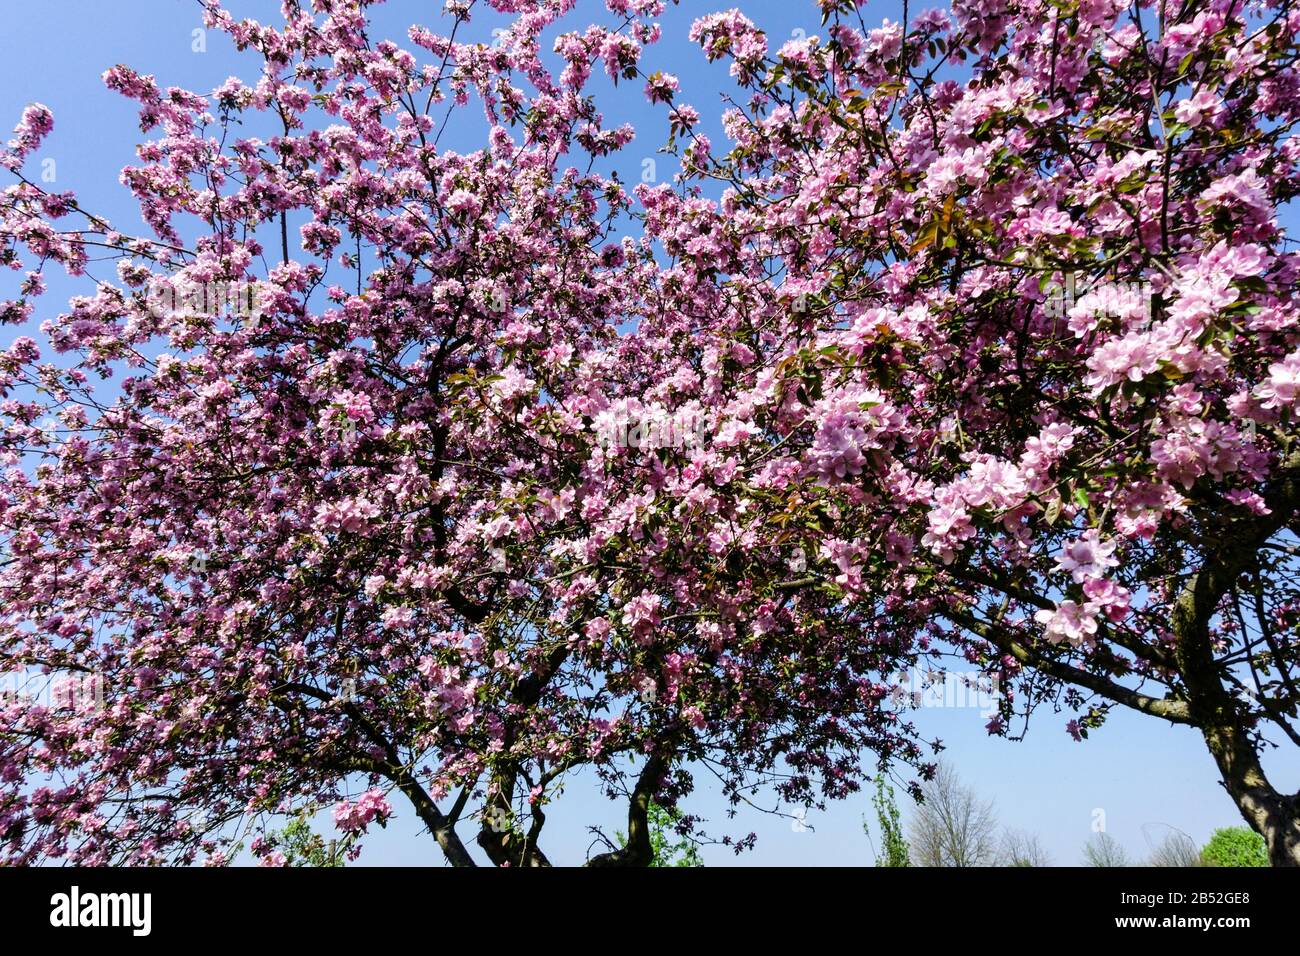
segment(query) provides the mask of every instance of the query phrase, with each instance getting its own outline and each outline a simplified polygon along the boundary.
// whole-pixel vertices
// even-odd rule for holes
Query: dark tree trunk
[[[1277,792],[1265,776],[1253,746],[1239,728],[1228,726],[1202,728],[1204,739],[1220,770],[1225,788],[1236,804],[1246,823],[1264,838],[1272,867],[1300,867],[1300,795],[1288,795]]]

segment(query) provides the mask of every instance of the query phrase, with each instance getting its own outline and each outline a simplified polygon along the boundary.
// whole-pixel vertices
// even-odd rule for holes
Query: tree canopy
[[[229,33],[261,75],[196,94],[119,64],[104,82],[140,105],[139,162],[121,173],[153,233],[131,237],[25,171],[55,119],[32,105],[0,158],[12,181],[0,196],[0,262],[24,276],[0,318],[23,332],[0,357],[0,651],[8,667],[103,679],[104,703],[0,708],[0,857],[5,863],[223,861],[240,822],[341,800],[348,779],[375,789],[341,817],[361,830],[403,800],[454,864],[474,863],[466,832],[492,864],[545,865],[544,810],[581,767],[629,807],[626,841],[589,862],[644,865],[652,858],[649,807],[675,808],[705,773],[737,801],[761,785],[793,805],[847,797],[891,764],[925,782],[936,767],[896,694],[901,669],[958,660],[1000,689],[989,733],[1013,737],[1032,711],[1065,708],[1080,739],[1120,706],[1197,730],[1228,792],[1277,865],[1300,863],[1300,800],[1270,783],[1261,754],[1296,747],[1300,360],[1295,254],[1278,211],[1297,194],[1300,12],[1281,0],[968,0],[876,25],[853,0],[821,0],[822,33],[776,45],[739,9],[699,17],[690,36],[744,91],[720,116],[727,142],[712,144],[678,79],[652,66],[663,0],[489,0],[514,19],[495,47],[456,39],[484,3],[453,0],[442,22],[395,39],[372,35],[365,0],[286,0],[278,24],[238,20],[210,0],[206,26]],[[672,183],[628,185],[599,169],[634,133],[606,123],[588,85],[601,70],[669,115],[681,171]],[[94,281],[63,310],[43,308],[44,272],[57,268]],[[483,148],[464,155],[438,146],[442,127],[483,116]]]

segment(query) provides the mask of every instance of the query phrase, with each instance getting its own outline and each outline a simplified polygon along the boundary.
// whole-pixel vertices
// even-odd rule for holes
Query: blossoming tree
[[[365,2],[289,2],[280,27],[236,20],[212,2],[206,18],[264,65],[260,80],[198,95],[117,66],[105,81],[141,104],[140,164],[122,172],[153,235],[133,238],[23,172],[53,120],[39,105],[28,109],[2,161],[15,177],[0,204],[0,261],[26,273],[19,297],[0,305],[6,323],[28,324],[52,265],[98,282],[1,356],[0,647],[9,665],[104,679],[104,698],[56,708],[12,700],[0,712],[0,842],[8,862],[225,861],[239,832],[273,828],[273,815],[328,801],[349,833],[388,818],[400,793],[453,864],[473,863],[464,832],[495,865],[543,865],[546,808],[583,767],[628,806],[627,840],[590,863],[648,863],[650,801],[673,807],[707,772],[737,801],[764,784],[795,805],[846,796],[893,760],[933,773],[897,693],[899,669],[955,657],[998,683],[997,735],[1044,705],[1079,712],[1068,728],[1082,737],[1118,705],[1197,729],[1245,820],[1265,837],[1274,864],[1300,864],[1300,798],[1269,783],[1262,753],[1297,746],[1300,343],[1296,267],[1278,211],[1296,193],[1299,13],[1285,3],[971,0],[871,28],[852,0],[821,1],[822,34],[776,48],[740,10],[701,17],[690,34],[746,91],[722,117],[728,148],[715,150],[676,79],[650,66],[662,0],[607,0],[606,26],[569,23],[570,0],[491,0],[516,18],[495,47],[456,40],[476,4],[450,2],[447,35],[412,26],[405,46],[369,35]],[[674,184],[627,188],[600,165],[634,135],[606,124],[587,88],[601,68],[666,111],[683,171]],[[484,148],[467,156],[439,147],[440,130],[470,113],[486,116]],[[216,309],[186,289],[247,288],[255,309]]]

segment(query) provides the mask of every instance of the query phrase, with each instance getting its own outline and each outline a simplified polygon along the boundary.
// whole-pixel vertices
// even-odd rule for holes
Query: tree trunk
[[[1256,747],[1245,730],[1247,723],[1241,704],[1224,682],[1226,665],[1216,659],[1210,625],[1222,599],[1238,578],[1257,558],[1258,550],[1300,510],[1300,453],[1292,453],[1264,496],[1270,510],[1267,515],[1229,524],[1218,534],[1219,546],[1207,556],[1201,568],[1189,580],[1172,609],[1171,626],[1177,639],[1174,654],[1185,685],[1192,722],[1197,725],[1221,773],[1224,785],[1250,827],[1264,837],[1272,866],[1300,866],[1300,795],[1280,794],[1266,778]]]
[[[1253,747],[1239,728],[1231,726],[1202,727],[1203,736],[1220,770],[1224,784],[1247,824],[1265,839],[1271,865],[1277,867],[1300,867],[1300,794],[1288,796],[1277,792],[1267,779]]]

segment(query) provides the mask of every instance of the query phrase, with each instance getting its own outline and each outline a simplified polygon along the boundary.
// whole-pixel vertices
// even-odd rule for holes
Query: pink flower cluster
[[[357,834],[364,833],[373,821],[383,824],[391,817],[393,812],[384,792],[377,788],[368,789],[356,802],[341,801],[333,807],[332,814],[336,826],[343,832]]]
[[[54,128],[53,114],[45,105],[37,103],[25,108],[19,122],[14,131],[14,137],[7,142],[7,149],[0,150],[0,166],[15,170],[21,168],[25,159],[38,148],[43,140]]]

